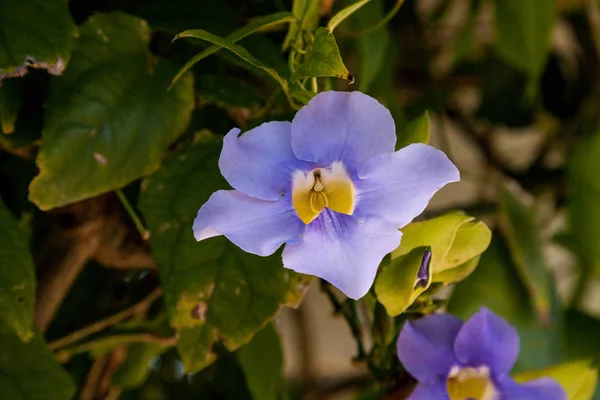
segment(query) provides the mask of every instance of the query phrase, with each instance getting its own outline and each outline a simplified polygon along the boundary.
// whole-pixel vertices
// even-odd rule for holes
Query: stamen
[[[455,366],[450,371],[447,382],[447,392],[450,400],[494,400],[497,392],[492,380],[490,378],[490,369],[486,366],[481,366],[477,368],[468,367],[462,368]]]

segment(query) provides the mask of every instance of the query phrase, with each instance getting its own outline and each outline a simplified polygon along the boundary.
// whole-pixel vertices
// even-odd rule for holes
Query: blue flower
[[[394,153],[396,134],[394,122],[388,110],[374,99],[360,92],[330,92],[319,93],[298,112],[292,122],[273,122],[265,123],[240,135],[240,129],[233,129],[225,136],[219,163],[220,171],[235,190],[216,191],[200,209],[193,225],[196,240],[222,235],[247,252],[263,256],[273,254],[282,244],[286,244],[283,254],[284,267],[303,273],[319,276],[337,287],[349,297],[356,299],[366,294],[373,282],[379,265],[384,256],[399,246],[401,235],[400,229],[423,211],[431,198],[442,186],[459,179],[459,172],[442,152],[424,144],[412,144]]]
[[[487,309],[483,308],[465,323],[453,316],[444,314],[430,315],[412,322],[407,322],[400,333],[397,344],[397,354],[405,368],[419,383],[408,400],[566,400],[567,396],[562,387],[555,381],[549,378],[543,378],[523,384],[518,384],[510,377],[509,373],[519,354],[519,338],[516,331],[504,320]]]

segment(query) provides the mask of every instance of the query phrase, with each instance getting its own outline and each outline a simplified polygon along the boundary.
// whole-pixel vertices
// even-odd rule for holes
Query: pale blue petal
[[[222,174],[232,187],[250,196],[265,200],[277,200],[291,190],[292,172],[296,169],[305,168],[307,163],[302,162],[295,157],[291,147],[291,122],[275,122],[265,123],[240,135],[240,129],[234,128],[224,137],[222,150],[219,161],[219,166]]]
[[[283,253],[283,262],[285,267],[301,273],[315,275],[326,280],[338,288],[350,298],[357,299],[365,295],[373,283],[378,267],[384,256],[399,246],[401,234],[389,221],[378,217],[368,218],[362,221],[350,216],[337,213],[325,208],[321,213],[311,224],[307,226],[301,242],[296,244],[287,244]]]
[[[522,384],[516,383],[513,379],[506,375],[496,381],[498,388],[501,393],[499,400],[567,400],[567,396],[562,386],[552,379],[548,378],[543,378]]]
[[[295,154],[299,159],[315,163],[321,167],[325,167],[336,161],[342,161],[352,176],[356,176],[360,166],[373,157],[380,154],[394,152],[396,137],[394,121],[389,111],[375,99],[358,91],[352,92],[341,92],[329,91],[320,93],[311,99],[309,103],[298,112],[292,122],[292,147]]]
[[[417,385],[407,400],[449,400],[447,392],[446,385],[445,381],[434,384],[421,383]]]
[[[198,241],[220,235],[224,235],[244,251],[262,256],[270,255],[276,251],[283,243],[296,240],[300,237],[305,226],[297,216],[288,196],[281,198],[277,201],[267,201],[254,198],[235,190],[221,190],[214,193],[200,209],[194,222],[193,229],[195,237]]]
[[[508,373],[516,361],[519,353],[519,338],[515,329],[503,319],[486,308],[482,308],[479,312],[473,315],[463,326],[456,339],[454,350],[457,357],[462,363],[475,367],[482,366],[487,366],[496,374]]]
[[[373,214],[381,215],[391,221],[399,228],[403,227],[423,211],[435,193],[446,184],[460,180],[459,171],[443,152],[427,145],[418,143],[410,145],[394,153],[380,155],[368,161],[359,171],[359,180],[355,183],[357,190],[357,213],[366,215]]]
[[[416,379],[421,382],[433,383],[441,380],[445,382],[446,377],[453,366],[460,365],[454,354],[454,343],[457,335],[463,325],[461,320],[449,314],[433,314],[417,320],[405,323],[398,338],[397,345],[397,354],[405,369]]]

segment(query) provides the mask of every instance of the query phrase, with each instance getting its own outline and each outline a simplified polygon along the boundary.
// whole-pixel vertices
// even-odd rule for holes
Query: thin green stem
[[[121,189],[117,189],[115,192],[121,203],[125,209],[127,213],[132,220],[137,229],[144,240],[148,240],[150,236],[150,231],[147,230],[143,224],[140,218],[135,211],[129,201],[124,194]]]
[[[318,85],[317,78],[312,78],[311,81],[312,90],[316,95],[318,92]]]

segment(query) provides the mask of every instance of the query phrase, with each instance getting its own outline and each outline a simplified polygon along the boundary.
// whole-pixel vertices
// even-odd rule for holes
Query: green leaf
[[[357,48],[358,64],[357,80],[358,90],[364,92],[368,92],[377,76],[382,70],[385,63],[389,61],[389,54],[388,49],[390,42],[390,35],[387,27],[383,27],[358,37],[356,41]],[[382,0],[375,0],[368,4],[353,16],[358,29],[366,28],[372,26],[380,21],[384,18],[384,5]]]
[[[4,332],[0,328],[0,399],[15,400],[71,400],[75,394],[75,387],[68,374],[59,366],[54,357],[38,334],[28,343],[22,343],[20,339],[12,334]]]
[[[292,12],[298,22],[290,24],[289,29],[283,44],[282,50],[287,50],[292,42],[296,45],[300,45],[302,37],[300,34],[303,31],[310,32],[314,32],[318,26],[320,14],[320,0],[293,0]]]
[[[569,182],[571,186],[570,197],[568,202],[570,227],[569,241],[574,244],[573,249],[579,257],[580,268],[588,268],[600,274],[600,247],[597,240],[600,236],[600,207],[598,207],[598,201],[600,194],[600,175],[595,173],[600,157],[600,133],[596,135],[583,141],[569,158],[568,172]]]
[[[332,17],[329,22],[327,26],[328,30],[332,32],[337,26],[354,13],[369,2],[372,0],[359,0],[354,3],[348,6],[341,10]]]
[[[21,76],[26,73],[28,67],[47,69],[50,74],[61,75],[69,61],[73,40],[77,33],[75,25],[70,16],[66,0],[1,0],[0,5],[0,80],[7,76]]]
[[[521,350],[514,372],[526,371],[542,368],[561,361],[562,338],[561,333],[562,326],[560,318],[561,309],[554,292],[552,297],[550,321],[546,324],[542,324],[536,317],[535,311],[528,300],[528,296],[510,259],[506,247],[501,238],[495,235],[488,248],[481,257],[478,268],[468,277],[457,284],[448,305],[448,312],[465,320],[485,306],[505,319],[516,328],[520,336]]]
[[[428,269],[429,275],[425,285],[417,285],[418,273],[422,262],[424,251],[428,249],[424,247],[417,247],[405,255],[399,257],[382,266],[376,278],[374,287],[377,299],[385,308],[388,314],[393,317],[398,315],[405,311],[431,284],[431,268]]]
[[[550,304],[550,281],[543,255],[539,229],[531,211],[509,190],[505,188],[502,194],[500,205],[502,227],[512,260],[525,286],[529,292],[539,317],[543,320],[547,320]]]
[[[557,16],[556,0],[496,0],[496,7],[497,49],[499,54],[508,62],[528,73],[531,80],[535,83],[539,77],[545,64],[550,49],[552,29]]]
[[[401,148],[413,143],[428,143],[430,138],[430,120],[428,111],[425,111],[422,115],[414,119],[407,124],[407,126],[398,133],[398,141],[396,147]]]
[[[255,336],[250,342],[239,349],[237,353],[239,362],[244,372],[247,386],[254,399],[269,400],[277,400],[281,398],[285,384],[283,376],[283,353],[279,336],[273,325],[269,324],[259,332]]]
[[[459,212],[453,212],[430,220],[408,224],[403,230],[403,237],[399,248],[392,252],[392,259],[407,254],[415,248],[423,246],[431,247],[432,255],[431,267],[433,275],[433,281],[439,281],[436,276],[441,273],[460,266],[483,253],[490,243],[491,237],[491,232],[483,222],[475,222],[474,218]]]
[[[178,138],[188,124],[194,106],[192,77],[189,75],[170,92],[166,91],[171,77],[176,71],[173,65],[165,62],[154,63],[147,49],[150,33],[145,21],[120,13],[107,14],[94,14],[80,29],[81,35],[75,44],[72,61],[63,77],[52,82],[52,94],[46,103],[46,115],[40,150],[36,162],[41,172],[30,185],[30,199],[44,210],[68,204],[122,187],[134,180],[151,173],[159,167],[163,156],[169,145]]]
[[[194,30],[186,31],[179,34],[176,38],[191,37],[207,41],[217,45],[230,51],[251,65],[264,71],[279,83],[286,93],[288,92],[288,82],[273,68],[268,67],[248,52],[244,47],[235,44],[229,40],[200,29],[196,29]],[[178,77],[177,75],[174,79],[175,82]]]
[[[149,179],[140,199],[140,207],[152,233],[150,241],[152,253],[156,258],[165,294],[166,305],[171,325],[180,335],[178,347],[187,371],[197,371],[210,364],[216,358],[211,348],[215,341],[222,340],[229,350],[234,350],[248,342],[275,314],[282,304],[297,302],[301,298],[294,272],[283,269],[279,254],[264,258],[245,253],[221,236],[196,243],[191,228],[198,210],[214,191],[227,187],[226,183],[219,172],[217,164],[222,141],[207,133],[199,133],[194,143],[180,150],[167,160],[163,168]]]
[[[326,28],[320,27],[316,32],[312,48],[305,62],[301,64],[292,76],[290,81],[295,82],[306,78],[327,77],[335,77],[347,79],[353,82],[354,78],[347,69],[343,62],[336,42],[332,32]]]
[[[252,108],[259,105],[262,101],[256,89],[250,84],[244,80],[235,77],[224,75],[215,75],[203,74],[197,76],[196,83],[200,104],[214,104],[222,108],[231,107],[237,107]]]
[[[517,382],[522,383],[545,377],[554,378],[565,390],[569,400],[591,400],[596,389],[598,374],[597,369],[593,368],[589,360],[581,360],[552,366],[540,370],[522,373],[514,377]]]
[[[3,133],[7,135],[14,132],[19,109],[21,105],[22,96],[21,95],[21,79],[5,79],[0,82],[0,133]]]
[[[203,59],[223,48],[228,48],[228,46],[260,30],[280,24],[295,21],[294,15],[288,12],[279,12],[262,17],[256,19],[247,25],[233,32],[224,38],[221,38],[221,43],[207,39],[209,37],[218,37],[203,30],[195,29],[182,32],[175,36],[174,40],[186,37],[198,38],[209,41],[214,44],[191,59],[180,69],[172,80],[172,86],[194,65]],[[235,54],[242,57],[234,51],[230,49]],[[211,35],[206,37],[205,33]]]
[[[139,387],[145,383],[151,370],[149,366],[151,360],[169,349],[164,346],[152,343],[134,343],[128,347],[126,359],[119,367],[112,376],[112,383],[115,385],[125,389],[131,389]]]
[[[597,368],[600,366],[600,343],[598,340],[598,332],[600,332],[600,320],[591,316],[575,310],[567,310],[564,323],[566,336],[563,348],[564,352],[563,357],[564,361],[571,361],[579,359],[589,358],[593,358],[593,366]],[[596,400],[600,399],[600,382],[596,383],[596,393],[594,399]]]
[[[9,211],[0,200],[0,321],[17,334],[21,340],[26,341],[30,339],[32,335],[31,327],[33,318],[35,283],[35,271],[34,264],[29,251],[27,242],[23,233]]]

